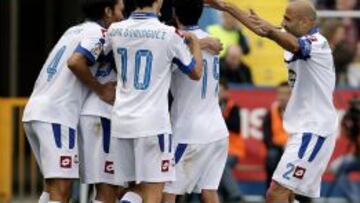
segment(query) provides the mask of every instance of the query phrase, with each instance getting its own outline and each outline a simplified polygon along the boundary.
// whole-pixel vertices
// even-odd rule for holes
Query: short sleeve
[[[105,36],[106,30],[104,29],[99,28],[99,29],[91,31],[86,32],[80,42],[76,48],[74,52],[82,54],[88,61],[90,65],[94,64],[98,59],[103,52],[103,50],[105,42]]]
[[[175,64],[183,73],[188,74],[192,72],[196,66],[196,64],[195,60],[191,54],[189,49],[185,43],[184,39],[179,35],[174,33],[170,42],[170,56],[172,59],[173,64]]]

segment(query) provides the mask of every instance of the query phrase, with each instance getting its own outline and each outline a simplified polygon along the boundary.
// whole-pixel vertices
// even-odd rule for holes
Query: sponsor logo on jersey
[[[72,168],[72,157],[70,156],[60,156],[60,167],[63,168]]]
[[[297,166],[294,172],[293,177],[300,179],[303,179],[304,175],[305,175],[306,169],[302,167]]]
[[[162,172],[168,172],[170,169],[170,160],[162,160],[161,169]]]
[[[114,163],[111,161],[106,161],[105,164],[104,172],[110,174],[114,174]]]

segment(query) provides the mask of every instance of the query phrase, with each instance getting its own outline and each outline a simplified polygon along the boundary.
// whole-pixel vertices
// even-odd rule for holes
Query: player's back
[[[116,99],[112,114],[113,124],[112,128],[114,132],[113,136],[125,138],[144,137],[158,135],[155,133],[171,133],[170,120],[168,110],[168,103],[167,96],[170,84],[171,76],[171,65],[173,61],[182,61],[183,64],[189,64],[192,60],[190,53],[186,54],[187,49],[182,53],[176,53],[178,49],[175,47],[180,45],[186,47],[181,37],[176,34],[175,28],[162,24],[153,13],[133,13],[128,20],[113,24],[109,29],[109,40],[113,49],[119,77],[116,94]],[[179,55],[186,55],[186,57],[179,57],[186,61],[173,58]]]
[[[76,128],[82,104],[85,98],[88,93],[88,89],[76,77],[67,66],[67,61],[77,48],[84,38],[85,36],[94,35],[102,36],[103,28],[96,23],[92,22],[86,22],[69,28],[63,35],[50,53],[37,79],[31,96],[25,110],[24,114],[23,121],[30,121],[34,120],[53,123],[59,123],[74,128]],[[98,50],[90,50],[84,55],[94,55],[101,51],[102,43],[98,38]]]
[[[174,71],[171,84],[171,92],[174,98],[174,99],[171,109],[171,118],[173,126],[173,131],[176,142],[185,143],[202,144],[216,141],[228,136],[228,132],[219,106],[218,89],[218,82],[220,74],[219,69],[219,57],[203,50],[203,73],[200,81],[194,81],[182,73],[178,70]],[[185,30],[193,33],[200,39],[208,37],[208,34],[196,26],[186,28]]]

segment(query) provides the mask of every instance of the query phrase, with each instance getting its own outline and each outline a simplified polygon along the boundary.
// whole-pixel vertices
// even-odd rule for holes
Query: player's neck
[[[182,30],[187,31],[191,31],[199,29],[199,26],[197,24],[193,25],[184,25],[180,23],[179,25],[179,29]]]
[[[142,8],[141,9],[139,8],[135,10],[135,12],[150,13],[157,13],[156,9],[153,7],[146,7]]]

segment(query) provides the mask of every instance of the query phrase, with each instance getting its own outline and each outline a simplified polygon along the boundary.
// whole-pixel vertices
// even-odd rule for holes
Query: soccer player
[[[116,158],[114,162],[116,174],[120,181],[135,184],[123,197],[120,201],[134,203],[142,202],[149,203],[160,203],[165,182],[176,180],[173,166],[173,152],[172,133],[168,109],[168,101],[167,97],[170,85],[172,63],[178,64],[180,70],[194,80],[199,80],[202,73],[202,56],[199,43],[195,35],[188,33],[182,33],[189,46],[185,44],[184,39],[176,32],[175,28],[162,24],[157,17],[162,4],[162,0],[136,0],[137,9],[128,20],[113,24],[109,29],[108,36],[114,53],[119,79],[116,90],[116,99],[112,114],[111,136],[113,136],[111,149],[115,151]]]
[[[325,171],[335,145],[337,124],[337,114],[333,102],[333,93],[335,86],[335,74],[332,54],[327,40],[320,34],[316,24],[317,14],[312,4],[304,0],[291,1],[286,9],[282,25],[287,32],[284,32],[262,19],[253,12],[249,13],[243,11],[228,3],[218,0],[209,0],[208,2],[211,6],[230,13],[258,35],[271,39],[286,50],[285,57],[289,73],[289,83],[292,88],[292,92],[284,114],[284,128],[290,136],[283,155],[273,175],[273,181],[267,193],[267,202],[292,202],[294,194],[315,198],[320,196],[321,177]]]
[[[122,17],[122,11],[123,7],[122,0],[93,0],[84,3],[84,10],[87,21],[79,25],[74,26],[68,29],[54,47],[44,65],[37,79],[33,92],[25,109],[23,119],[25,129],[27,136],[45,180],[45,186],[44,191],[40,198],[39,202],[60,202],[64,203],[69,201],[71,194],[71,189],[73,180],[79,177],[78,167],[79,163],[78,159],[77,128],[81,108],[86,97],[89,89],[95,92],[103,101],[110,103],[114,102],[115,87],[113,83],[100,84],[92,74],[89,67],[98,65],[103,55],[103,46],[106,29],[112,22],[119,21]]]
[[[212,54],[207,51],[203,51],[203,74],[200,81],[192,81],[184,75],[178,69],[174,71],[171,85],[171,92],[174,98],[171,109],[171,117],[174,139],[177,146],[175,151],[176,173],[176,181],[166,184],[164,191],[163,203],[175,203],[176,199],[176,195],[181,195],[194,192],[201,193],[202,202],[209,203],[218,203],[219,199],[217,194],[217,190],[221,179],[227,158],[228,144],[228,131],[219,106],[218,90],[219,70],[219,56]],[[193,33],[200,39],[210,36],[198,27],[198,22],[203,10],[203,0],[174,0],[174,7],[175,14],[179,27],[183,30]]]
[[[80,180],[84,183],[91,185],[95,185],[96,191],[96,196],[92,203],[103,203],[101,202],[111,203],[115,202],[117,198],[116,191],[117,193],[117,185],[124,185],[116,181],[115,174],[113,167],[113,156],[110,149],[111,135],[110,137],[111,115],[112,105],[109,104],[100,99],[98,95],[94,92],[91,92],[87,98],[83,106],[79,123],[79,147],[80,169]],[[114,70],[112,63],[107,63],[100,66],[95,70],[95,76],[101,84],[104,84],[111,81],[116,82],[116,73]]]

